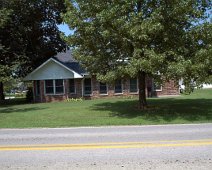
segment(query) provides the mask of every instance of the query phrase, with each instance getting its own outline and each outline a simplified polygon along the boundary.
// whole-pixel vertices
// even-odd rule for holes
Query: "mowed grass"
[[[0,105],[0,128],[10,128],[45,127],[62,127],[85,126],[96,126],[119,125],[144,125],[151,124],[196,123],[207,123],[212,122],[212,89],[205,90],[195,90],[195,92],[190,95],[182,95],[177,97],[155,98],[148,99],[149,107],[147,110],[142,111],[137,109],[138,99],[136,98],[132,99],[122,98],[100,99],[92,100],[76,101],[51,103],[25,104],[24,99],[6,101],[8,102]]]

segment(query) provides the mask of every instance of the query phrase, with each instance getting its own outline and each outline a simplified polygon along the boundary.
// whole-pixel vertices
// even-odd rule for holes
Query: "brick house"
[[[95,76],[91,76],[82,68],[80,66],[78,62],[72,58],[70,50],[63,53],[59,53],[45,62],[25,77],[24,81],[33,81],[33,92],[34,102],[43,102],[60,101],[65,100],[69,98],[99,98],[117,96],[134,96],[138,95],[138,82],[137,78],[133,78],[118,80],[112,85],[104,83],[98,82]],[[148,96],[177,95],[179,94],[179,89],[177,85],[172,81],[167,82],[162,86],[156,87],[154,84],[153,79],[147,77],[147,81],[148,90],[146,89]]]

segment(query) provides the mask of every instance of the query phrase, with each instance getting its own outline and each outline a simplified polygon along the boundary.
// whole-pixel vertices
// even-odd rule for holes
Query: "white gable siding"
[[[25,80],[40,80],[57,79],[61,79],[76,78],[76,77],[75,73],[70,71],[57,63],[52,60],[51,60],[43,66],[34,72],[33,72],[26,77]]]

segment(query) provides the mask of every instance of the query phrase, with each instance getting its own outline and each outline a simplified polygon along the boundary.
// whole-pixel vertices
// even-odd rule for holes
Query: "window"
[[[107,94],[107,84],[105,83],[100,82],[99,85],[100,94]]]
[[[115,93],[122,93],[122,81],[121,80],[117,80],[115,83]]]
[[[56,80],[55,81],[55,92],[56,94],[60,94],[64,93],[64,89],[63,80],[62,79],[58,79]]]
[[[35,81],[35,86],[36,96],[39,96],[40,94],[40,80],[36,80],[38,81]]]
[[[54,80],[45,80],[45,93],[48,94],[63,94],[64,92],[64,81],[61,79],[58,79]]]
[[[53,94],[54,92],[54,84],[53,80],[45,80],[45,93],[48,94]]]
[[[130,80],[130,92],[132,93],[136,93],[138,90],[137,83],[137,79],[135,78],[131,79]]]
[[[84,78],[84,94],[86,95],[90,95],[91,93],[91,79],[90,78],[86,78],[85,80]]]
[[[162,91],[162,87],[161,84],[154,82],[154,90],[157,91]]]
[[[69,82],[69,92],[73,94],[76,92],[75,89],[75,80],[74,79],[70,79]]]

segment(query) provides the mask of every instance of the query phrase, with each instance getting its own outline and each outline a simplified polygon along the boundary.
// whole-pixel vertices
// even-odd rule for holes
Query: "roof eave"
[[[49,59],[34,70],[25,77],[24,78],[23,80],[26,81],[31,81],[36,79],[29,78],[34,74],[34,73],[40,69],[45,65],[51,61],[53,61],[66,69],[71,72],[74,73],[74,78],[83,78],[84,76],[69,68],[64,65],[56,60],[52,58]]]

